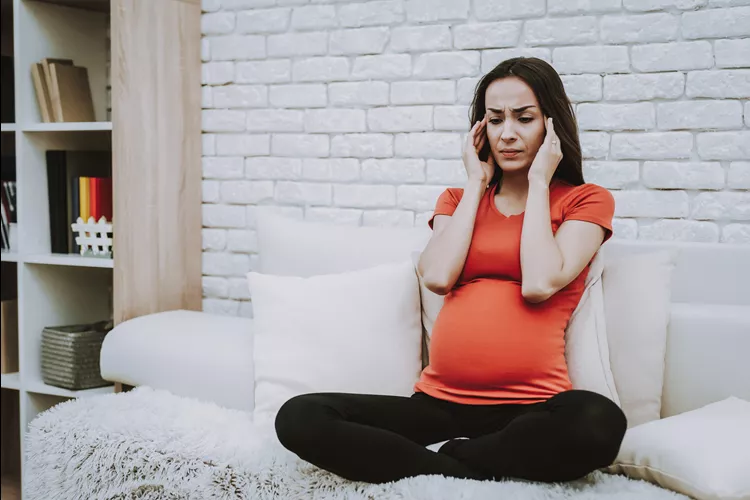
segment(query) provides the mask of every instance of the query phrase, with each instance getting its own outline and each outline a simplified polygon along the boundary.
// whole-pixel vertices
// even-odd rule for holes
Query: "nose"
[[[503,123],[500,137],[503,142],[510,143],[514,142],[517,138],[517,134],[515,128],[513,120],[505,120]]]

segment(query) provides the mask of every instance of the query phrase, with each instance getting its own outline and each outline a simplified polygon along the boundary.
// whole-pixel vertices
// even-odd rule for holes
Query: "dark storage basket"
[[[48,327],[43,330],[42,335],[41,355],[42,377],[45,384],[72,390],[81,390],[112,385],[100,377],[100,352],[103,341],[108,332],[112,329],[112,321],[103,321],[97,323]]]

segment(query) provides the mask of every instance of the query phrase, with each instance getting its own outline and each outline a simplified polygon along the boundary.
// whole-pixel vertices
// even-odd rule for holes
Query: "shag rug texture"
[[[461,480],[439,476],[422,476],[379,485],[348,481],[303,461],[280,445],[270,424],[254,424],[251,414],[142,387],[129,392],[79,399],[62,403],[39,415],[31,424],[26,437],[26,463],[25,486],[31,500],[128,499],[157,500],[250,500],[488,500],[501,499],[524,500],[684,500],[688,498],[644,482],[597,472],[580,481],[555,485],[514,481],[500,482]]]

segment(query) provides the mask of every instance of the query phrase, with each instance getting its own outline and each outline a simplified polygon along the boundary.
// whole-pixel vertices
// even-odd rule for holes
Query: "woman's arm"
[[[547,135],[529,171],[529,188],[522,230],[521,243],[522,296],[529,302],[538,303],[548,299],[578,276],[600,247],[605,237],[605,230],[600,226],[590,222],[574,220],[563,222],[556,234],[552,233],[549,198],[549,184],[553,174],[562,157],[559,140],[554,132],[552,120],[548,118]]]
[[[425,249],[421,254],[417,269],[426,287],[435,293],[445,295],[452,289],[462,272],[471,242],[478,206],[489,182],[492,178],[495,166],[494,159],[491,155],[487,162],[481,162],[477,155],[486,141],[486,118],[474,124],[467,136],[462,155],[468,178],[462,197],[451,216],[443,215],[436,215],[433,220],[433,234]]]
[[[549,186],[542,183],[530,181],[529,191],[524,218],[521,240],[522,294],[527,301],[537,303],[544,301],[566,286],[580,274],[602,244],[606,232],[601,226],[589,222],[574,220],[564,222],[553,236],[551,227],[549,197]]]
[[[418,271],[422,278],[425,286],[431,291],[440,295],[445,295],[450,291],[458,279],[465,263],[473,232],[477,209],[486,187],[484,182],[470,180],[466,185],[461,199],[452,216],[442,215],[436,215],[433,221],[433,235],[419,258]]]

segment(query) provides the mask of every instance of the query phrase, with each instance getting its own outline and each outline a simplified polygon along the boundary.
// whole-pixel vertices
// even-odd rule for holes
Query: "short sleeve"
[[[572,220],[577,220],[589,222],[597,224],[605,229],[605,236],[604,241],[606,241],[613,235],[612,222],[614,216],[615,204],[613,195],[606,189],[595,184],[584,184],[576,188],[570,199],[566,203],[563,221]]]
[[[452,216],[461,199],[463,193],[463,189],[453,188],[448,188],[438,197],[433,215],[429,218],[428,223],[431,230],[433,227],[434,217],[437,215],[445,215]]]

